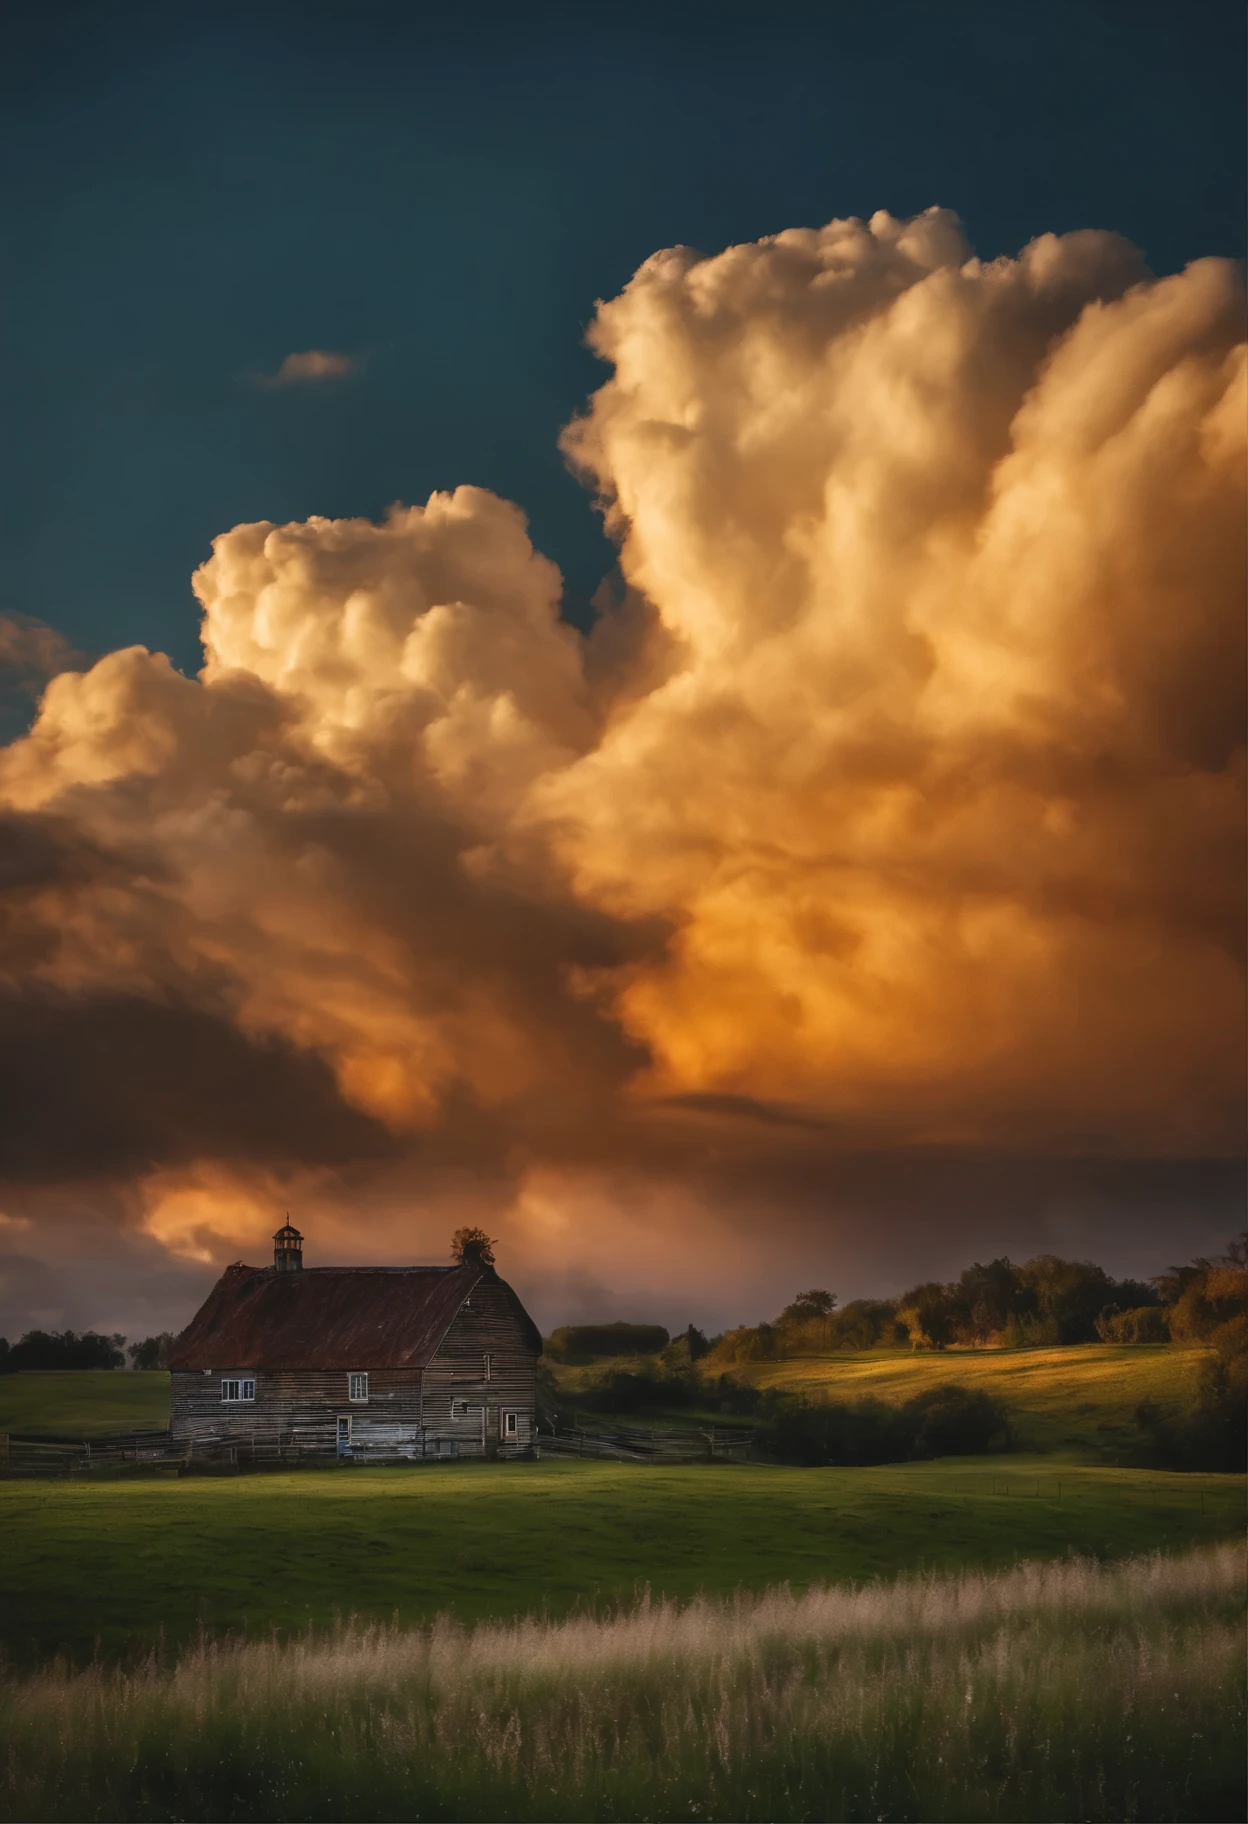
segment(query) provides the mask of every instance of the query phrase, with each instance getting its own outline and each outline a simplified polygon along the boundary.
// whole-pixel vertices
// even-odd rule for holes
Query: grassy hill
[[[1139,1347],[1089,1345],[1042,1349],[956,1350],[941,1352],[885,1351],[748,1364],[734,1371],[742,1380],[816,1397],[851,1400],[868,1396],[899,1403],[933,1385],[954,1382],[993,1393],[1009,1411],[1020,1447],[1027,1450],[1113,1457],[1142,1441],[1133,1413],[1145,1400],[1176,1411],[1191,1400],[1204,1351],[1167,1345]]]
[[[934,1385],[957,1383],[992,1393],[1009,1412],[1020,1449],[1111,1461],[1136,1453],[1144,1441],[1133,1414],[1145,1400],[1175,1412],[1189,1404],[1205,1351],[1169,1345],[1134,1347],[1101,1344],[1034,1349],[951,1350],[938,1352],[884,1350],[741,1364],[730,1370],[734,1378],[819,1399],[854,1400],[870,1397],[898,1404]],[[658,1373],[656,1358],[635,1358],[587,1366],[555,1368],[557,1386],[569,1412],[586,1400],[584,1423],[591,1426],[592,1388],[615,1370]],[[709,1400],[704,1411],[662,1410],[636,1417],[641,1424],[716,1419]]]
[[[30,1372],[0,1376],[0,1432],[50,1432],[81,1436],[124,1430],[159,1429],[169,1425],[169,1377],[166,1372],[150,1371],[72,1370],[68,1371]]]
[[[462,1464],[305,1470],[261,1475],[87,1482],[0,1482],[0,1649],[25,1662],[62,1647],[77,1656],[126,1654],[162,1638],[172,1646],[193,1637],[199,1627],[257,1632],[330,1624],[336,1614],[415,1623],[445,1611],[466,1621],[627,1603],[641,1585],[673,1597],[894,1575],[901,1570],[1007,1565],[1022,1557],[1055,1558],[1072,1551],[1105,1557],[1212,1542],[1243,1530],[1244,1490],[1241,1479],[1055,1465],[1052,1458],[1005,1457],[820,1470],[730,1464],[655,1467],[548,1460],[535,1464]]]

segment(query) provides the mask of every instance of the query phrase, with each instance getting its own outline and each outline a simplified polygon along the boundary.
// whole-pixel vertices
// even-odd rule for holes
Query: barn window
[[[225,1403],[255,1402],[255,1379],[227,1378],[221,1381],[221,1399]]]
[[[512,1411],[503,1413],[503,1437],[514,1441],[518,1435],[518,1414]]]
[[[488,1352],[484,1354],[484,1380],[489,1381],[492,1377],[492,1355]]]
[[[350,1400],[364,1402],[368,1401],[368,1374],[364,1372],[353,1372],[348,1375],[349,1386],[348,1391]]]

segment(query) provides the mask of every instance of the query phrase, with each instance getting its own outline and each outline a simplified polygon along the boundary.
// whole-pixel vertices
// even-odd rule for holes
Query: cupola
[[[274,1265],[276,1270],[289,1272],[302,1270],[302,1249],[303,1235],[288,1221],[274,1234]]]

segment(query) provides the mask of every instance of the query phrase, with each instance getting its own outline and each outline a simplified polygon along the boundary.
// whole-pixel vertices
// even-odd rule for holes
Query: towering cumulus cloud
[[[207,662],[197,682],[140,648],[52,679],[32,730],[0,756],[4,1098],[11,1221],[76,1192],[174,1253],[211,1258],[254,1241],[293,1185],[343,1225],[369,1209],[382,1253],[451,1198],[523,1233],[532,1253],[602,1277],[652,1220],[696,1253],[707,1229],[731,1228],[733,1271],[748,1255],[760,1193],[828,1204],[848,1158],[1225,1156],[1241,1138],[1245,388],[1241,290],[1233,267],[1210,259],[1160,281],[1113,235],[1043,236],[1014,260],[973,259],[952,216],[935,211],[786,233],[706,260],[684,249],[657,254],[597,316],[590,339],[614,373],[564,439],[618,541],[626,594],[585,643],[559,616],[560,580],[513,506],[466,486],[385,519],[235,527],[197,576]]]
[[[617,912],[660,911],[677,922],[669,954],[615,984],[619,1016],[654,1054],[654,1085],[797,1099],[945,1134],[1087,1136],[1131,1147],[1225,1141],[1238,1106],[1242,847],[1244,361],[1241,296],[1231,267],[1209,260],[1159,284],[1145,281],[1133,250],[1107,234],[1041,238],[1015,262],[970,260],[953,220],[936,210],[914,221],[839,222],[701,260],[684,251],[656,256],[598,317],[592,340],[617,372],[567,438],[570,454],[602,494],[629,582],[653,604],[678,653],[669,679],[610,727],[596,750],[538,788],[578,891]]]

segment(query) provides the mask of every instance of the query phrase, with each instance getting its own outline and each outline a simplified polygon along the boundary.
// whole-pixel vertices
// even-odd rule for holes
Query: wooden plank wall
[[[480,1281],[455,1318],[424,1374],[422,1418],[431,1455],[438,1446],[457,1445],[457,1454],[511,1457],[530,1453],[535,1441],[535,1356],[526,1345],[525,1334],[509,1289],[499,1281]],[[513,1441],[502,1432],[502,1414],[517,1413],[517,1431]],[[462,1415],[458,1409],[466,1403],[468,1411]]]
[[[359,1361],[351,1369],[264,1373],[224,1365],[208,1374],[181,1371],[171,1375],[171,1429],[175,1439],[206,1435],[277,1443],[314,1430],[332,1450],[338,1416],[352,1418],[352,1456],[518,1456],[530,1454],[535,1444],[535,1362],[511,1293],[500,1281],[479,1284],[455,1318],[426,1370],[375,1369]],[[254,1403],[223,1403],[220,1383],[227,1378],[253,1378],[257,1384]],[[348,1395],[348,1372],[369,1373],[369,1401],[352,1403]],[[503,1414],[517,1413],[517,1432],[511,1437],[503,1431]]]

